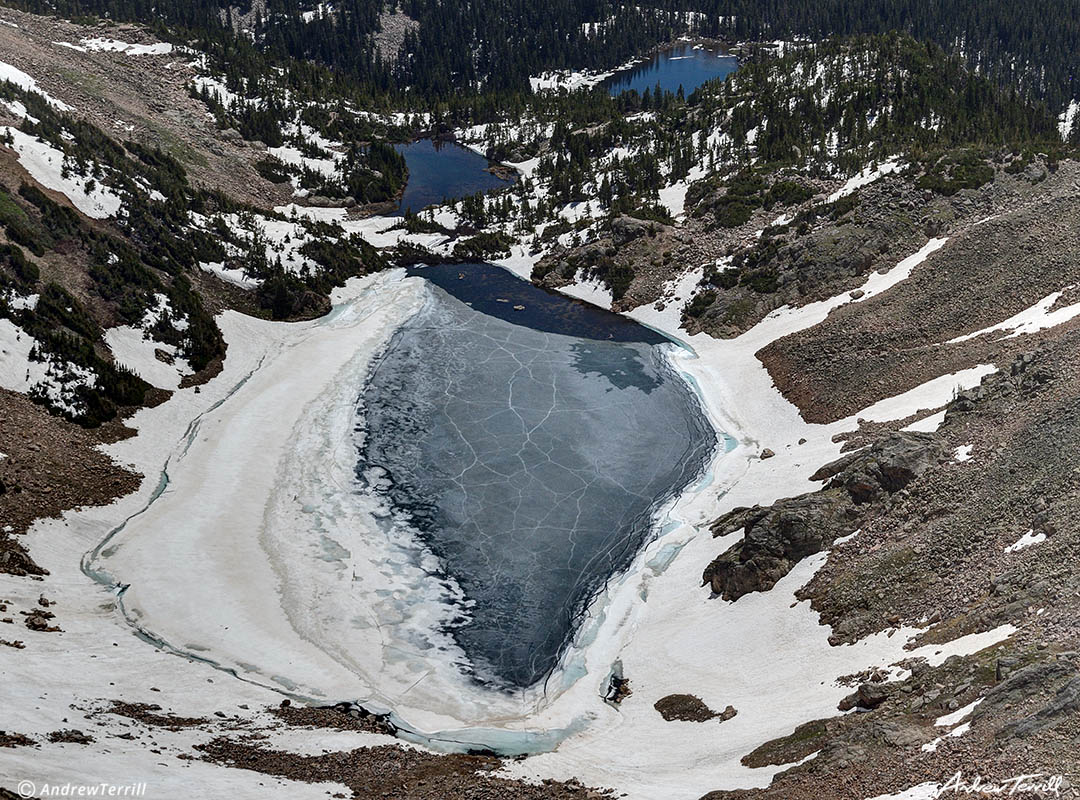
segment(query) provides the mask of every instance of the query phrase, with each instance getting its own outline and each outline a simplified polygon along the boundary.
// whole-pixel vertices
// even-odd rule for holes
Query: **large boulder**
[[[642,236],[655,234],[659,230],[664,227],[658,222],[644,220],[624,215],[615,219],[610,226],[612,240],[618,247]]]
[[[846,456],[822,467],[811,476],[811,480],[828,481],[825,488],[842,488],[847,491],[852,501],[857,504],[871,502],[884,495],[901,491],[943,457],[943,447],[940,440],[935,434],[918,432],[898,432],[866,449]]]
[[[749,592],[769,590],[802,559],[827,547],[838,537],[850,533],[861,506],[900,491],[945,456],[943,446],[936,434],[910,432],[894,434],[868,448],[855,452],[824,466],[811,479],[827,482],[823,490],[779,501],[768,507],[737,508],[712,524],[715,537],[743,529],[743,539],[711,562],[703,571],[703,582],[725,599],[734,600]]]
[[[1035,662],[1009,674],[1007,678],[990,690],[972,714],[973,721],[994,716],[1010,709],[1038,704],[1038,709],[1026,716],[1011,721],[998,730],[997,737],[1002,740],[1024,739],[1073,717],[1080,712],[1080,668],[1066,657],[1053,660]]]
[[[847,527],[852,507],[843,493],[826,493],[813,493],[781,501],[770,507],[740,510],[740,517],[728,517],[728,522],[735,522],[743,527],[744,538],[707,566],[702,579],[716,593],[731,601],[749,592],[767,590],[788,573],[798,561],[824,548]]]

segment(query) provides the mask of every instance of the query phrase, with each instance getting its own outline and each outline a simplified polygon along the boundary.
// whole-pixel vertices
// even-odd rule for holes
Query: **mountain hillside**
[[[66,781],[147,781],[147,797],[574,798],[925,800],[948,793],[950,776],[1002,786],[1023,775],[1026,797],[1075,796],[1080,755],[1080,500],[1080,232],[1076,3],[676,0],[630,6],[605,2],[277,0],[0,0],[0,675],[7,690],[0,742],[0,798],[33,778],[32,797]],[[639,360],[648,357],[720,442],[695,479],[634,518],[652,535],[573,620],[557,666],[534,685],[504,691],[479,679],[453,637],[475,606],[429,541],[408,535],[406,516],[438,526],[456,514],[427,499],[403,509],[376,494],[404,477],[364,459],[367,384],[408,323],[419,342],[441,324],[447,342],[487,314],[501,326],[475,332],[508,367],[508,403],[461,405],[496,452],[568,489],[537,498],[478,485],[485,502],[518,511],[583,502],[574,482],[610,482],[611,452],[568,470],[552,454],[584,437],[573,416],[590,415],[605,446],[636,393],[661,398]],[[732,75],[687,87],[611,93],[607,76],[674,50],[738,60]],[[470,458],[442,417],[393,387],[442,372],[443,363],[386,378],[408,463],[414,438],[440,435]],[[558,338],[576,379],[610,378],[603,402],[514,390],[539,381]],[[488,191],[421,186],[442,200],[418,210],[405,192],[448,153]],[[607,325],[651,330],[603,344],[621,357],[612,378],[592,362]],[[460,318],[434,314],[433,285],[461,287]],[[537,464],[503,445],[498,426],[520,426]],[[574,573],[531,540],[527,569]],[[528,291],[528,301],[475,277],[476,262]],[[500,374],[463,346],[479,384]],[[549,442],[530,418],[567,420]],[[424,280],[420,265],[440,265],[444,284]],[[494,595],[507,564],[489,564]],[[577,528],[560,529],[577,558]]]

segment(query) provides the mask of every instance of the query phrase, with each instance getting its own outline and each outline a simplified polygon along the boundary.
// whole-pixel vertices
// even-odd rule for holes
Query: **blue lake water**
[[[408,180],[397,213],[402,214],[407,210],[418,212],[424,208],[448,200],[507,187],[512,183],[502,179],[486,170],[492,165],[486,158],[475,152],[453,142],[439,142],[429,139],[422,140],[394,147],[405,156],[409,174]]]
[[[653,520],[659,507],[700,476],[718,440],[688,385],[670,369],[663,348],[673,346],[659,334],[612,313],[540,290],[492,265],[433,266],[416,272],[431,279],[430,295],[426,307],[400,329],[373,368],[362,397],[364,417],[357,475],[385,498],[437,559],[441,570],[432,580],[453,579],[467,598],[450,632],[466,656],[473,679],[498,688],[528,687],[544,679],[557,664],[591,598],[611,576],[627,568],[640,548],[654,535]]]
[[[646,88],[654,90],[658,82],[663,90],[676,92],[681,85],[687,96],[703,83],[714,78],[723,78],[735,71],[738,65],[736,58],[717,48],[688,44],[680,44],[661,51],[647,61],[627,70],[620,71],[602,83],[613,96],[632,89],[642,94]]]

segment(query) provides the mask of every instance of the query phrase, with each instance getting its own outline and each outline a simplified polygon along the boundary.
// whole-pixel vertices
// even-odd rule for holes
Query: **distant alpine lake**
[[[537,288],[492,265],[470,264],[416,268],[412,273],[429,279],[429,296],[422,310],[398,330],[372,370],[360,401],[363,413],[357,470],[363,484],[389,501],[397,516],[438,560],[442,577],[454,581],[464,597],[459,618],[449,631],[467,658],[472,678],[497,688],[528,687],[544,679],[557,664],[591,598],[614,575],[626,569],[653,532],[658,509],[698,477],[718,440],[688,385],[670,367],[663,348],[674,346],[664,336],[618,315]]]
[[[395,149],[405,157],[409,175],[402,199],[396,213],[403,215],[408,209],[415,213],[431,205],[441,204],[444,200],[460,198],[509,186],[512,182],[505,180],[487,170],[493,165],[485,157],[454,142],[442,142],[430,139],[422,139],[411,143],[395,145]]]
[[[602,83],[613,96],[632,89],[642,93],[647,89],[653,91],[658,83],[663,90],[675,92],[681,87],[687,95],[708,80],[726,77],[738,68],[737,58],[716,47],[687,43],[666,48],[658,52],[647,61],[626,70],[619,71]]]

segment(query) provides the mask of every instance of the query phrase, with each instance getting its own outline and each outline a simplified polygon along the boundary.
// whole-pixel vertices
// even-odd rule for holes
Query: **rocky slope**
[[[813,328],[775,342],[759,354],[784,392],[810,421],[831,421],[939,375],[987,361],[1000,367],[978,387],[960,393],[941,411],[922,411],[924,432],[897,432],[909,419],[889,425],[867,424],[850,443],[862,447],[817,472],[822,490],[760,509],[741,510],[715,523],[716,535],[744,527],[743,539],[704,568],[707,589],[728,598],[766,589],[799,558],[829,547],[828,562],[798,595],[813,602],[838,647],[876,631],[933,624],[932,642],[1006,623],[1019,629],[1005,644],[971,657],[950,659],[937,668],[912,663],[901,676],[852,675],[853,694],[845,706],[865,712],[810,724],[746,756],[745,763],[783,763],[817,752],[817,757],[782,774],[767,791],[715,794],[710,797],[874,796],[961,774],[1001,782],[1022,774],[1066,775],[1064,793],[1077,769],[1080,609],[1076,567],[1078,474],[1074,447],[1080,331],[1072,311],[1072,230],[1060,221],[1072,202],[1076,165],[1068,161],[1021,204],[991,205],[995,218],[983,224],[945,227],[950,242],[891,290],[865,302],[842,306]],[[1056,319],[1030,310],[1051,294],[1044,313],[1065,312]],[[975,704],[974,711],[943,723],[948,714]]]

